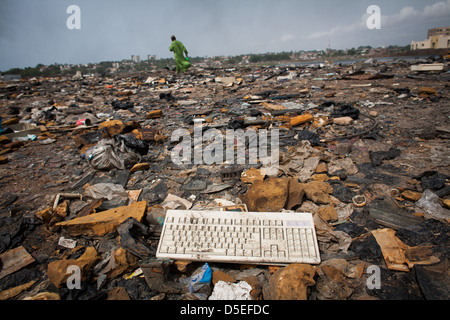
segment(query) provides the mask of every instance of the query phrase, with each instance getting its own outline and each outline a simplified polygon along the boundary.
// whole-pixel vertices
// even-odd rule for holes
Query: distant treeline
[[[39,64],[35,67],[17,68],[13,68],[7,71],[1,73],[1,75],[19,75],[23,78],[38,77],[43,77],[66,76],[75,75],[78,71],[84,74],[95,74],[104,75],[110,73],[111,68],[114,68],[114,62],[107,61],[94,64],[76,65],[68,65],[54,64],[47,66]],[[222,60],[225,64],[237,64],[243,61],[246,56],[249,63],[253,63],[285,61],[291,59],[292,52],[283,52],[279,53],[251,54],[228,57],[225,60],[221,57],[210,58],[202,57],[190,57],[191,64],[203,63],[207,60],[212,61]],[[173,68],[175,65],[175,60],[172,58],[162,58],[164,59],[147,60],[136,63],[127,62],[127,61],[118,62],[119,66],[114,69],[118,72],[141,71],[147,71],[153,68]]]
[[[39,63],[36,67],[14,68],[1,73],[2,76],[7,75],[18,75],[22,78],[41,77],[72,76],[79,72],[83,75],[89,74],[106,75],[114,72],[149,71],[155,68],[173,68],[175,64],[174,58],[160,58],[162,59],[145,60],[138,63],[134,63],[129,60],[123,60],[120,62],[105,61],[105,62],[76,65],[64,65],[55,63],[47,66]],[[246,54],[228,57],[190,57],[190,62],[193,64],[203,63],[207,61],[211,63],[218,61],[226,65],[233,65],[241,63],[262,63],[286,61],[298,59],[302,54],[307,53],[314,54],[319,58],[326,56],[332,57],[351,56],[366,54],[373,47],[367,46],[361,46],[358,48],[353,48],[345,50],[313,51],[286,52],[254,54]],[[384,49],[387,53],[396,53],[408,51],[411,46],[390,46]]]

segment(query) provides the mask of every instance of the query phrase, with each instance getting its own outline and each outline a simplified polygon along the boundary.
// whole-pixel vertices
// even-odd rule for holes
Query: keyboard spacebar
[[[198,250],[194,248],[187,248],[185,251],[186,254],[197,254],[199,253],[217,255],[226,255],[227,251],[227,249],[222,249],[218,248],[212,249],[198,249]]]

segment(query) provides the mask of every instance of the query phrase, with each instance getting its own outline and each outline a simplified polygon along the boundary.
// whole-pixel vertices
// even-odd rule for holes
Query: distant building
[[[60,65],[60,71],[70,70],[71,68],[71,66],[66,64],[67,65]]]
[[[450,27],[443,28],[434,28],[428,30],[427,39],[423,41],[412,41],[411,46],[411,50],[432,49],[443,49],[450,48]]]
[[[147,56],[148,60],[152,61],[150,60],[156,60],[156,55],[149,55]]]
[[[429,29],[428,32],[427,38],[431,38],[431,37],[443,35],[444,36],[450,36],[450,27],[446,27],[444,28],[437,28]]]
[[[140,63],[140,56],[138,55],[133,55],[132,54],[131,59],[134,63]]]
[[[317,58],[317,54],[313,52],[304,52],[306,53],[301,53],[299,57],[301,61],[302,60],[312,60]]]
[[[373,55],[378,54],[387,54],[388,52],[387,48],[372,48],[369,52],[369,54]]]

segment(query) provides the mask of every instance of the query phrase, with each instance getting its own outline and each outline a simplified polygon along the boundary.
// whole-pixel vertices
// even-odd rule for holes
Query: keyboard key
[[[219,255],[226,255],[228,249],[222,248],[217,248],[213,249],[210,249],[209,248],[208,253]]]
[[[160,248],[160,252],[163,253],[168,253],[169,247],[165,246],[163,246]]]
[[[184,254],[185,252],[185,248],[181,247],[177,247],[176,249],[176,253],[179,254]]]
[[[257,248],[258,247],[254,244],[245,243],[247,244],[243,244],[243,249],[246,250],[256,250]]]
[[[163,240],[163,244],[168,247],[174,246],[175,245],[175,241],[167,240]]]
[[[275,257],[278,256],[278,246],[276,245],[271,245],[271,255]]]
[[[176,253],[176,247],[169,247],[167,253]]]
[[[195,249],[191,247],[185,249],[185,254],[195,254],[199,252]]]

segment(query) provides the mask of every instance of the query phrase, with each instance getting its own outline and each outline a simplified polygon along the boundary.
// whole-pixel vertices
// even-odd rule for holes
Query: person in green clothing
[[[183,72],[187,71],[191,65],[188,60],[188,52],[185,47],[180,41],[176,40],[176,36],[172,35],[171,40],[172,40],[172,44],[169,48],[170,51],[174,52],[175,59],[176,65],[176,72],[179,73],[180,71]],[[183,55],[186,54],[186,57]]]

